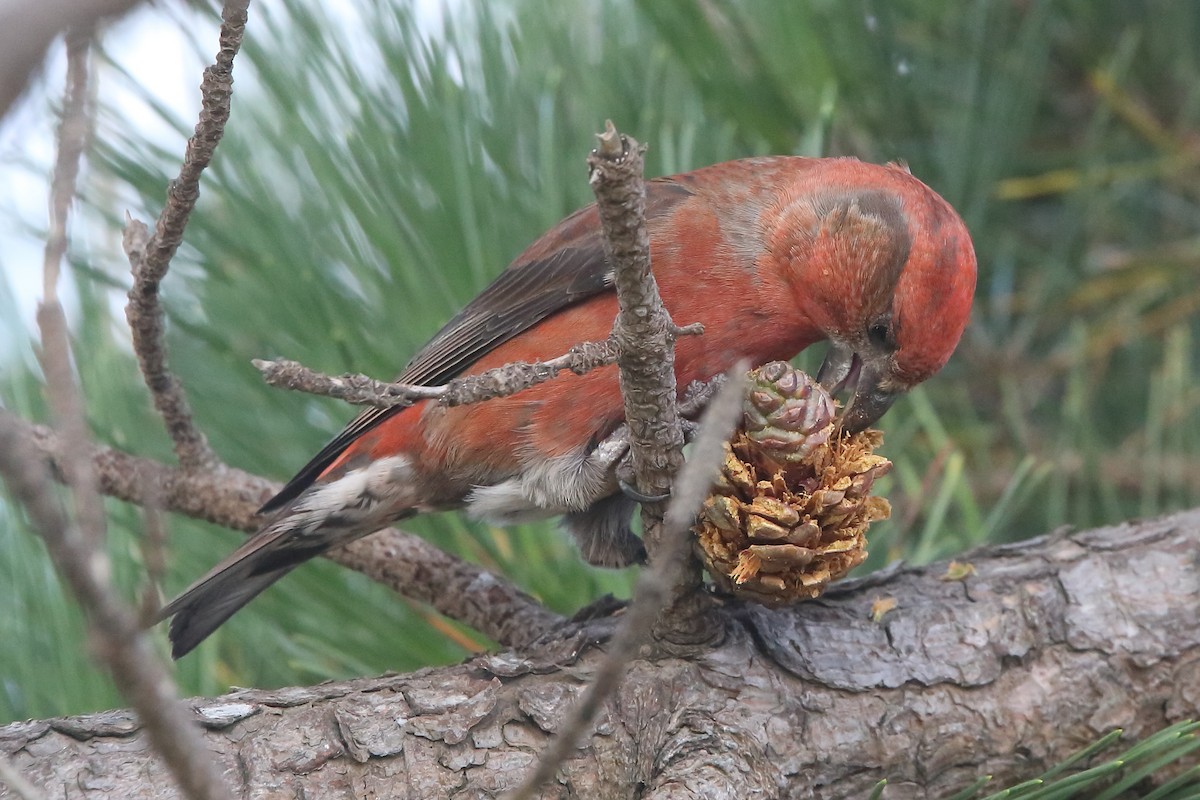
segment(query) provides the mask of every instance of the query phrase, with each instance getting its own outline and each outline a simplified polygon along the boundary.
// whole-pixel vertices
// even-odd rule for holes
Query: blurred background
[[[972,0],[777,0],[472,0],[316,3],[256,0],[236,73],[233,114],[164,290],[172,362],[217,453],[238,467],[285,480],[355,413],[338,402],[267,388],[249,360],[288,356],[325,371],[392,376],[431,334],[543,230],[590,199],[583,160],[606,116],[649,146],[647,174],[665,174],[754,154],[853,155],[872,162],[900,159],[960,210],[973,234],[981,270],[974,319],[945,371],[896,405],[882,423],[895,471],[881,489],[894,503],[893,519],[872,528],[870,570],[899,558],[924,563],[985,543],[1021,540],[1062,526],[1089,527],[1195,505],[1200,494],[1200,389],[1196,385],[1200,243],[1200,4],[1155,0]],[[69,295],[78,370],[97,440],[169,462],[172,452],[135,367],[122,310],[130,276],[119,242],[124,212],[149,221],[157,214],[198,109],[199,71],[216,50],[214,9],[163,3],[110,30],[95,65],[99,115],[73,228]],[[215,694],[231,686],[276,686],[455,662],[490,642],[335,565],[307,564],[273,588],[177,666],[184,693]],[[0,722],[123,705],[86,654],[82,621],[21,514],[0,498]],[[0,404],[32,419],[47,419],[30,322],[40,271],[40,241],[62,67],[58,56],[0,144]],[[567,614],[605,592],[627,596],[634,572],[589,569],[551,524],[496,530],[448,513],[406,527],[505,576]],[[171,517],[167,594],[180,589],[236,545],[241,534]],[[121,589],[133,599],[145,584],[140,511],[110,500],[110,549]],[[819,350],[799,362],[815,369]]]

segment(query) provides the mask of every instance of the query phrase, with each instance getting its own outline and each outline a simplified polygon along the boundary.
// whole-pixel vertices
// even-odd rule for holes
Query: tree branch
[[[594,369],[615,363],[617,357],[615,342],[610,339],[602,342],[585,342],[575,345],[564,355],[542,362],[512,362],[479,374],[457,378],[444,385],[426,386],[380,381],[364,375],[347,373],[337,377],[328,376],[310,369],[297,362],[288,360],[266,361],[257,359],[252,362],[269,385],[340,399],[351,404],[387,408],[410,405],[418,400],[433,399],[446,406],[465,405],[512,395],[556,377],[560,372],[568,370],[580,376]]]
[[[900,569],[845,582],[820,599],[777,611],[730,602],[708,617],[717,643],[631,662],[622,685],[601,710],[596,733],[565,762],[543,796],[678,798],[865,798],[881,777],[890,780],[885,799],[947,795],[988,774],[996,787],[1033,777],[1116,726],[1131,740],[1200,712],[1200,509],[1153,521],[1048,537],[961,555],[976,571],[961,581],[945,581],[946,564]],[[511,789],[532,764],[605,656],[585,643],[604,638],[614,622],[607,618],[577,628],[575,637],[543,642],[529,651],[480,657],[458,667],[279,691],[241,690],[220,698],[192,701],[193,717],[207,727],[204,738],[242,795],[331,796],[496,797]],[[0,729],[0,751],[52,797],[90,785],[127,800],[171,797],[158,779],[164,772],[134,718],[123,711],[15,724]],[[872,604],[883,597],[897,604],[877,622]]]
[[[46,394],[58,427],[67,443],[63,468],[66,483],[71,489],[75,512],[82,530],[94,538],[94,545],[99,546],[104,537],[106,518],[99,495],[95,490],[95,478],[88,460],[77,454],[87,446],[89,434],[86,426],[83,402],[75,382],[66,319],[57,294],[62,265],[68,246],[68,216],[75,195],[80,163],[90,135],[92,115],[88,103],[88,63],[93,28],[71,30],[67,36],[67,73],[55,166],[52,176],[49,209],[49,225],[43,260],[43,297],[36,313],[41,337],[41,347],[38,356],[46,382]]]
[[[44,296],[37,313],[42,343],[40,358],[46,378],[46,390],[65,444],[64,472],[74,503],[75,521],[59,507],[43,464],[34,455],[31,443],[11,417],[0,421],[0,473],[43,538],[52,560],[87,617],[92,652],[106,667],[125,698],[136,708],[150,739],[187,797],[202,800],[220,800],[230,797],[214,764],[204,749],[201,738],[179,703],[174,684],[144,637],[134,615],[112,590],[110,563],[104,550],[106,519],[92,462],[87,457],[89,441],[82,403],[72,370],[70,346],[65,316],[57,292],[61,263],[67,248],[67,218],[90,125],[88,97],[88,62],[92,29],[71,31],[67,43],[67,82],[50,203],[51,218],[44,263]]]
[[[193,137],[189,140],[179,177],[170,183],[166,202],[152,237],[143,223],[131,219],[125,229],[124,243],[134,277],[126,312],[141,371],[171,437],[181,470],[111,451],[95,451],[92,459],[102,465],[104,492],[148,507],[161,503],[163,508],[247,531],[258,528],[255,509],[279,488],[269,481],[228,468],[219,461],[194,421],[181,384],[168,367],[159,289],[199,195],[199,181],[220,140],[230,112],[233,61],[239,49],[247,20],[248,0],[227,0],[223,9],[219,51],[214,64],[205,69],[202,85],[203,106]],[[510,647],[532,640],[561,619],[507,581],[459,559],[414,536],[389,529],[331,552],[329,557],[482,632]],[[61,465],[67,453],[54,445],[53,452]],[[581,362],[593,353],[582,351],[574,357]],[[146,489],[155,485],[160,496],[151,497]],[[153,482],[133,477],[155,475]]]
[[[159,287],[180,244],[190,214],[199,196],[199,177],[210,162],[230,113],[233,60],[239,49],[247,20],[248,0],[226,0],[223,8],[219,50],[214,64],[205,69],[201,87],[202,110],[192,138],[188,142],[179,177],[169,184],[166,203],[158,218],[153,237],[141,221],[129,219],[124,234],[124,248],[131,265],[133,280],[126,311],[141,372],[163,419],[181,465],[196,468],[214,468],[219,462],[202,431],[195,425],[182,385],[169,369],[165,342],[164,315],[159,299]]]
[[[0,420],[0,473],[47,543],[47,549],[89,620],[91,649],[106,666],[124,697],[133,704],[153,746],[161,753],[186,797],[221,800],[230,796],[198,730],[176,694],[174,683],[147,641],[134,615],[113,593],[109,584],[109,561],[89,542],[96,534],[82,531],[63,513],[50,490],[49,479],[28,442],[9,418]]]
[[[612,268],[619,309],[612,335],[619,349],[618,362],[634,470],[641,494],[658,497],[670,493],[674,476],[682,463],[683,432],[676,403],[677,393],[674,370],[674,344],[677,330],[663,304],[651,270],[649,237],[645,222],[645,190],[642,178],[644,146],[618,132],[609,120],[596,148],[588,157],[589,177],[602,224],[605,255]],[[651,562],[658,557],[662,504],[644,507],[643,536]],[[689,582],[693,585],[699,581],[698,564],[689,571]]]
[[[560,616],[547,609],[505,579],[447,553],[419,537],[388,528],[326,554],[331,560],[367,575],[405,596],[428,604],[441,613],[466,624],[506,646],[521,647],[562,621]],[[108,448],[84,449],[95,470],[99,489],[103,494],[142,506],[151,506],[246,532],[255,532],[260,525],[256,510],[281,487],[275,482],[225,465],[213,470],[187,470]],[[60,478],[66,454],[63,441],[50,429],[29,423],[0,408],[0,424],[21,428],[31,436],[41,460],[48,461]]]
[[[613,270],[619,308],[610,339],[615,342],[634,476],[641,492],[665,496],[674,490],[665,525],[660,503],[643,504],[643,536],[650,558],[650,568],[640,574],[633,599],[609,650],[589,686],[531,772],[511,796],[515,800],[528,800],[559,768],[590,724],[599,708],[617,688],[628,663],[667,609],[700,586],[699,566],[691,555],[689,530],[716,475],[723,443],[731,434],[741,405],[743,364],[739,364],[705,415],[695,455],[672,490],[678,468],[682,464],[683,429],[674,372],[674,343],[679,333],[662,303],[650,266],[650,244],[645,219],[645,190],[642,178],[642,145],[618,133],[609,120],[587,162],[602,226],[604,253]],[[691,612],[705,604],[693,604]]]

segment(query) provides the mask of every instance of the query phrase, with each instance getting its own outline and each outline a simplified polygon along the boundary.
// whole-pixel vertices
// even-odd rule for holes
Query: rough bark
[[[666,497],[672,489],[674,475],[682,465],[684,438],[676,401],[675,354],[675,326],[663,303],[651,268],[649,232],[646,223],[646,191],[643,179],[645,146],[617,131],[610,120],[588,160],[589,178],[601,224],[606,262],[612,267],[618,310],[611,336],[617,346],[620,387],[629,434],[632,465],[637,487],[645,496]],[[662,546],[661,525],[665,505],[645,501],[642,508],[643,538],[650,563],[655,561]],[[673,593],[685,593],[686,583]],[[693,568],[687,574],[698,577],[698,570]]]
[[[732,603],[712,612],[712,643],[694,648],[642,653],[602,713],[595,733],[543,791],[543,797],[741,798],[864,797],[877,779],[889,778],[888,798],[938,796],[985,773],[1007,782],[1032,776],[1115,726],[1134,739],[1200,710],[1200,520],[1200,511],[1075,534],[1060,534],[967,555],[976,571],[963,580],[945,581],[945,565],[900,570],[845,584],[824,598],[778,612]],[[239,690],[221,698],[192,700],[194,713],[234,789],[245,797],[494,797],[519,780],[588,679],[613,619],[573,624],[519,652],[481,657],[455,667],[279,691]],[[0,748],[29,779],[52,797],[168,798],[174,791],[131,714],[117,711],[71,718],[17,723],[0,729]],[[896,600],[896,608],[875,622],[871,605],[882,597]]]

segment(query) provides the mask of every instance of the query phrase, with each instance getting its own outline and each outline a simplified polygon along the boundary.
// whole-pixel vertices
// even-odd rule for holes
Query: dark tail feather
[[[163,609],[160,619],[172,617],[169,632],[173,658],[177,660],[192,650],[230,617],[291,569],[285,568],[255,575],[238,575],[233,569],[213,576],[204,583],[194,586]]]
[[[225,621],[273,583],[305,561],[413,513],[409,507],[392,510],[397,503],[395,497],[378,495],[378,483],[398,480],[407,474],[406,459],[384,459],[382,470],[374,467],[360,475],[338,478],[350,482],[330,494],[327,487],[309,492],[327,492],[284,505],[260,532],[256,534],[160,611],[158,622],[173,617],[169,630],[173,656],[177,659],[188,653]]]
[[[272,584],[307,559],[327,549],[327,543],[298,541],[290,527],[283,526],[278,528],[269,528],[254,536],[162,609],[156,621],[172,618],[169,630],[173,658],[178,659],[192,650],[226,620]]]

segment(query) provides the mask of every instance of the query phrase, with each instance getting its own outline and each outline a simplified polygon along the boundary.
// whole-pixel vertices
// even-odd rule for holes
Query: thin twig
[[[0,470],[14,497],[24,506],[34,526],[41,533],[59,570],[88,616],[93,652],[104,662],[121,692],[135,708],[146,731],[187,797],[227,800],[229,794],[188,709],[180,703],[170,676],[142,633],[132,612],[113,595],[109,585],[109,561],[88,543],[89,537],[63,513],[51,490],[50,480],[31,443],[8,418],[0,418]]]
[[[58,137],[59,146],[51,181],[50,210],[50,223],[44,251],[43,276],[43,296],[47,302],[57,302],[57,288],[62,262],[67,250],[67,221],[74,195],[83,152],[90,134],[91,115],[88,106],[88,48],[93,29],[72,29],[67,36],[67,82]]]
[[[139,474],[139,479],[146,487],[146,501],[142,514],[144,534],[140,547],[142,559],[145,566],[145,582],[140,600],[139,617],[141,626],[147,626],[155,620],[160,608],[167,563],[167,529],[161,502],[161,490],[158,484],[156,472]]]
[[[28,436],[8,420],[0,420],[0,473],[42,536],[60,574],[87,616],[93,654],[107,667],[117,686],[138,712],[150,738],[187,797],[216,800],[230,796],[189,714],[178,701],[173,682],[142,634],[133,613],[111,590],[111,567],[104,548],[106,521],[93,463],[88,457],[89,443],[81,398],[71,368],[71,353],[65,317],[57,292],[61,261],[67,247],[67,219],[89,124],[87,63],[92,30],[71,31],[67,40],[67,86],[59,138],[59,152],[52,184],[50,235],[46,247],[43,302],[37,311],[42,343],[40,356],[46,378],[48,396],[61,430],[66,455],[62,469],[74,499],[75,520],[62,510],[52,490],[51,481]]]
[[[592,723],[595,714],[619,684],[629,662],[668,606],[673,606],[699,584],[699,567],[690,553],[688,532],[719,469],[723,444],[731,434],[740,409],[746,364],[739,362],[705,412],[694,454],[681,471],[683,436],[674,371],[674,344],[682,330],[675,326],[663,304],[651,271],[649,238],[645,220],[645,190],[642,175],[642,145],[618,133],[610,120],[588,160],[590,179],[602,224],[605,255],[612,267],[619,308],[611,337],[618,344],[621,385],[634,474],[640,491],[652,495],[673,495],[664,516],[660,504],[643,505],[643,531],[651,566],[640,574],[633,600],[589,686],[532,771],[511,796],[514,800],[526,800],[551,778]]]
[[[20,800],[46,800],[45,794],[37,787],[28,781],[24,777],[12,762],[5,755],[0,755],[0,784],[7,785]]]
[[[566,354],[546,361],[532,362],[514,362],[474,375],[457,378],[443,385],[425,386],[380,381],[361,374],[349,373],[334,377],[314,371],[297,362],[286,360],[268,361],[256,359],[252,362],[269,385],[340,399],[351,404],[387,408],[410,405],[418,400],[433,399],[446,406],[465,405],[514,394],[549,380],[568,370],[578,375],[617,362],[616,342],[610,339],[600,342],[586,342],[575,345]]]
[[[193,136],[188,142],[179,176],[169,184],[166,203],[158,218],[152,237],[143,222],[129,219],[124,234],[124,248],[131,265],[133,280],[126,311],[141,372],[174,445],[176,456],[184,467],[213,469],[219,462],[203,433],[195,424],[182,385],[168,367],[164,328],[164,315],[159,299],[160,285],[179,246],[190,214],[198,198],[200,175],[210,162],[229,116],[233,60],[240,47],[247,19],[248,0],[226,0],[223,8],[219,50],[214,64],[205,69],[201,86],[202,108]]]
[[[668,495],[676,471],[682,463],[683,432],[676,404],[677,392],[674,371],[674,347],[677,329],[663,305],[651,270],[649,237],[645,220],[645,187],[642,179],[644,146],[619,133],[609,120],[596,149],[588,156],[589,180],[595,195],[602,227],[605,255],[613,269],[619,308],[612,335],[618,344],[621,387],[626,421],[629,427],[633,468],[639,492],[649,496]],[[661,524],[662,504],[643,505],[643,536],[651,563],[655,561]]]
[[[93,29],[73,29],[67,36],[67,75],[61,123],[58,132],[58,150],[51,182],[49,209],[50,218],[43,265],[43,298],[36,314],[41,336],[39,358],[47,384],[48,399],[63,437],[71,445],[86,444],[88,437],[81,398],[74,379],[66,320],[57,294],[62,262],[67,251],[68,216],[75,194],[80,164],[90,133],[92,115],[89,107],[88,60]],[[68,447],[63,469],[67,484],[71,487],[75,513],[83,530],[97,539],[95,545],[100,546],[105,533],[106,519],[89,460],[76,455],[77,447]]]
[[[363,573],[404,596],[426,603],[443,615],[466,624],[506,647],[521,647],[563,620],[503,577],[454,556],[419,537],[390,527],[325,554],[339,564]],[[144,507],[148,505],[245,532],[258,531],[261,521],[255,510],[281,487],[275,482],[226,466],[216,470],[187,470],[108,448],[87,447],[81,451],[92,463],[101,493]],[[62,438],[44,426],[33,425],[0,408],[0,425],[12,427],[31,438],[42,461],[48,462],[59,481],[66,454]]]
[[[510,800],[528,800],[550,779],[589,729],[596,714],[618,685],[628,664],[635,656],[659,616],[672,599],[672,588],[677,584],[691,546],[690,529],[712,484],[717,477],[722,461],[724,443],[732,434],[741,410],[747,363],[742,361],[731,371],[719,392],[704,413],[692,455],[680,471],[665,515],[659,557],[639,576],[632,601],[587,689],[542,754],[536,767],[510,796]]]

